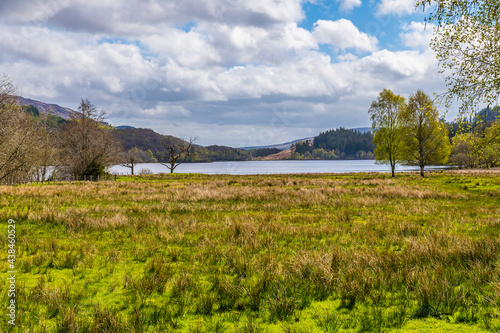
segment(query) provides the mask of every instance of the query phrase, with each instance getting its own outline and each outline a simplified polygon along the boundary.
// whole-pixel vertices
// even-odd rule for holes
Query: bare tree
[[[193,143],[197,140],[190,138],[189,142],[170,136],[169,136],[161,143],[165,153],[156,151],[154,152],[154,156],[159,163],[167,167],[170,171],[170,173],[173,173],[175,168],[186,160],[190,156],[194,155],[193,147]],[[161,161],[166,160],[166,163]]]
[[[57,163],[57,151],[55,141],[55,139],[57,136],[54,129],[51,129],[46,126],[39,126],[38,145],[38,149],[36,153],[36,168],[34,171],[34,175],[35,179],[39,182],[43,182],[49,178],[53,172],[53,168]]]
[[[137,147],[134,147],[129,150],[123,154],[123,162],[120,164],[123,166],[131,169],[131,175],[134,175],[134,169],[135,165],[141,161],[141,158]]]
[[[32,117],[22,111],[15,98],[16,88],[10,79],[5,75],[0,78],[0,182],[6,183],[11,183],[15,182],[21,178],[28,180],[37,164],[37,155],[39,151],[40,139],[42,132],[37,124],[33,121]]]
[[[3,74],[0,78],[0,105],[3,107],[7,105],[9,105],[16,104],[15,99],[14,97],[17,92],[17,89],[11,79],[5,74]]]
[[[95,177],[105,173],[105,168],[119,162],[120,149],[117,140],[111,132],[110,127],[103,122],[106,113],[103,111],[98,112],[95,106],[87,99],[82,99],[77,113],[71,115],[71,119],[66,125],[64,129],[61,133],[60,141],[61,147],[61,163],[64,170],[79,179],[87,177]]]

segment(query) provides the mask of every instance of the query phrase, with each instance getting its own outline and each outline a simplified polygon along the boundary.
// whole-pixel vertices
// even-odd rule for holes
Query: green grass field
[[[8,246],[7,219],[16,220],[16,327],[9,325],[4,314],[0,323],[0,331],[39,332],[495,332],[500,331],[500,172],[447,172],[428,173],[422,180],[418,174],[399,174],[395,180],[384,174],[237,176],[219,176],[178,174],[119,178],[117,182],[63,183],[0,187],[2,272],[9,271],[7,259]],[[0,282],[2,308],[7,313],[9,282],[3,277]]]

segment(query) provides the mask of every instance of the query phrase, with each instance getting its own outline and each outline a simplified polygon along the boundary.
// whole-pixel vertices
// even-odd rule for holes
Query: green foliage
[[[322,148],[317,148],[312,151],[312,157],[313,159],[326,160],[333,160],[337,158],[337,157],[333,151],[328,151]],[[363,156],[364,155],[358,154],[360,155],[356,155],[357,158],[359,158]]]
[[[465,112],[477,109],[479,103],[495,103],[499,97],[500,87],[500,58],[498,54],[498,46],[500,39],[499,8],[500,4],[499,0],[418,0],[417,5],[423,7],[431,7],[426,21],[435,23],[440,27],[434,31],[434,39],[430,45],[436,53],[443,72],[449,72],[447,79],[448,91],[444,96],[448,106],[456,99],[462,101],[461,110]]]
[[[500,119],[500,107],[498,106],[491,108],[489,106],[476,113],[474,119],[474,123],[484,123],[493,122],[499,119]]]
[[[391,90],[384,89],[379,95],[378,99],[373,102],[369,110],[372,122],[372,127],[375,133],[373,141],[376,146],[375,153],[377,161],[390,164],[394,178],[396,163],[404,163],[408,165],[419,165],[420,173],[424,177],[424,167],[428,165],[437,165],[446,163],[450,154],[451,148],[448,136],[448,129],[439,119],[439,113],[428,96],[421,91],[411,94],[407,105],[404,98],[394,94]]]
[[[49,127],[54,128],[60,128],[69,121],[59,116],[56,116],[48,114],[40,117],[40,119],[41,123]]]
[[[473,168],[479,165],[480,156],[478,155],[479,151],[478,152],[479,139],[472,133],[463,133],[453,137],[452,142],[452,149],[449,161],[454,165],[462,167],[466,167]]]
[[[487,127],[491,126],[494,122],[500,119],[500,107],[497,106],[492,108],[487,107],[476,113],[468,117],[462,117],[450,123],[446,123],[443,119],[441,121],[447,125],[450,139],[452,139],[455,135],[463,133],[480,132],[484,131]]]
[[[293,149],[295,153],[300,154],[298,155],[303,155],[307,152],[311,153],[312,152],[314,148],[313,146],[313,142],[309,140],[304,140],[306,141],[301,141],[296,143],[293,145],[294,149]]]
[[[448,136],[448,132],[444,125],[439,119],[439,114],[429,97],[421,91],[418,91],[414,94],[410,95],[408,105],[401,114],[401,118],[402,124],[401,128],[404,132],[403,139],[402,159],[409,165],[416,165],[420,166],[420,173],[424,177],[424,167],[428,165],[438,165],[446,163],[450,154],[451,148]]]
[[[26,112],[28,114],[32,115],[34,117],[38,118],[40,115],[38,108],[32,105],[27,105],[29,106],[23,106],[21,107],[22,111]]]
[[[484,158],[486,166],[489,167],[500,165],[500,120],[498,120],[494,123],[484,131],[484,135],[480,141],[480,146],[483,151],[482,157]]]
[[[453,143],[453,148],[450,157],[450,163],[462,167],[492,167],[500,165],[499,157],[500,155],[500,107],[488,108],[482,110],[468,119],[463,118],[459,121],[448,124]]]
[[[105,170],[105,166],[101,163],[99,161],[93,160],[90,164],[86,166],[86,167],[83,171],[81,176],[89,178],[97,178],[98,176],[102,176],[106,174]]]
[[[372,102],[369,112],[372,123],[372,130],[374,131],[373,142],[375,146],[374,154],[378,162],[390,164],[393,178],[395,175],[395,165],[402,160],[402,152],[401,145],[403,137],[401,122],[401,115],[405,107],[405,99],[399,95],[395,95],[391,90],[384,89],[379,95],[376,101]]]
[[[251,151],[241,149],[233,148],[225,146],[212,145],[202,148],[198,148],[197,151],[198,158],[202,160],[213,161],[245,161],[251,159]]]

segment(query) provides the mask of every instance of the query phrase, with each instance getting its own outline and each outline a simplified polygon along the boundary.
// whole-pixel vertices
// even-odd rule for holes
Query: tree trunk
[[[424,165],[420,165],[420,173],[421,177],[424,177]]]
[[[134,175],[134,164],[132,161],[131,166],[131,175]]]
[[[391,167],[392,177],[395,177],[395,164],[391,164]]]

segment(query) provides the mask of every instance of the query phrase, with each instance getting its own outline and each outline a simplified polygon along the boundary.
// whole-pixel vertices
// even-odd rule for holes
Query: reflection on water
[[[251,161],[229,162],[197,163],[185,163],[180,165],[175,169],[175,173],[192,173],[215,174],[247,175],[258,174],[277,174],[300,173],[337,173],[360,172],[391,172],[390,165],[384,165],[375,164],[375,160],[342,160],[326,161],[310,160],[306,161],[290,160],[283,161]],[[134,168],[134,173],[137,174],[142,170],[147,169],[154,173],[169,173],[170,171],[164,166],[158,163],[146,163],[142,164],[137,164]],[[110,168],[110,172],[118,174],[130,174],[130,168],[117,165]],[[395,172],[415,171],[419,171],[419,167],[415,166],[402,166],[398,165]],[[436,169],[445,167],[435,166],[437,167],[426,167],[426,170]]]

